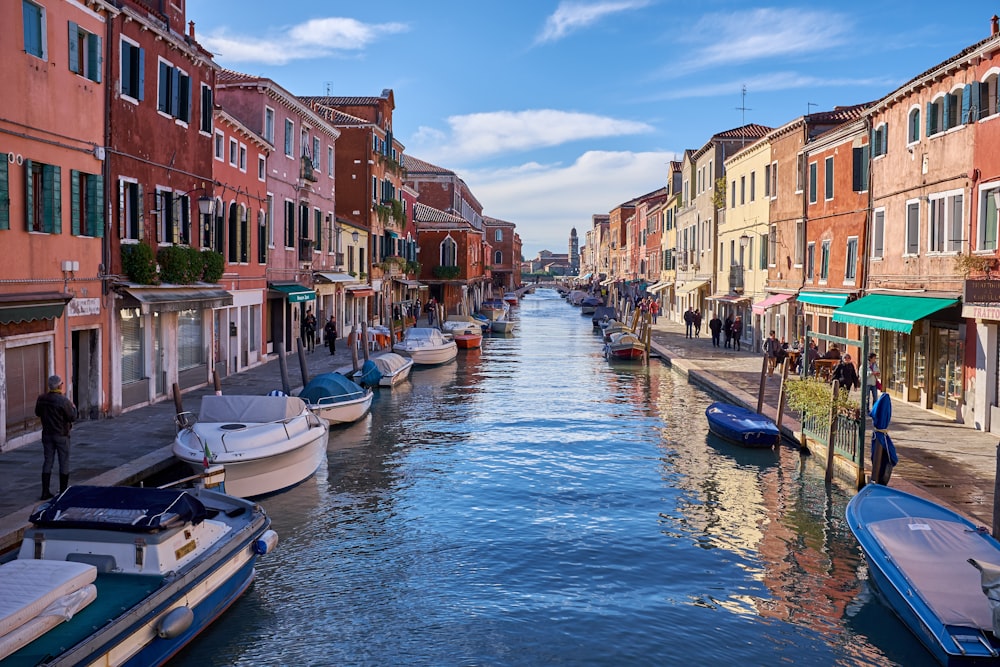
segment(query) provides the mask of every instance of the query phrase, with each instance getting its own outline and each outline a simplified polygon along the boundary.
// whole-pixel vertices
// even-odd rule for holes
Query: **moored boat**
[[[774,422],[768,418],[744,407],[721,402],[714,402],[707,408],[705,412],[710,432],[719,437],[745,447],[772,447],[780,443],[780,432]]]
[[[434,365],[446,363],[456,358],[457,354],[457,345],[454,340],[447,339],[439,329],[429,328],[413,327],[406,330],[402,341],[396,344],[393,349],[395,352],[405,354],[411,358],[416,365]]]
[[[605,346],[605,354],[608,358],[629,360],[641,358],[645,352],[645,346],[637,336],[629,331],[622,331],[611,334]]]
[[[977,568],[1000,568],[1000,545],[987,531],[953,511],[930,501],[894,488],[872,483],[865,486],[847,505],[846,520],[866,556],[869,578],[886,603],[939,662],[945,665],[1000,664],[1000,645],[989,598],[984,593],[984,580]]]
[[[479,312],[485,317],[491,321],[493,321],[505,316],[509,309],[509,305],[501,299],[490,299],[483,301],[479,308]]]
[[[516,292],[505,292],[503,296],[503,300],[507,303],[511,305],[518,305],[518,296]]]
[[[328,423],[311,412],[301,398],[285,396],[207,395],[202,397],[201,407],[196,420],[190,412],[178,415],[179,431],[173,443],[173,454],[199,473],[211,464],[223,465],[225,471],[225,491],[231,495],[247,498],[274,493],[296,485],[309,478],[325,458],[329,429]]]
[[[372,404],[373,396],[371,389],[363,387],[346,376],[333,372],[318,375],[310,380],[298,396],[304,400],[311,411],[331,424],[339,424],[352,423],[359,420],[367,414]]]
[[[396,385],[405,380],[409,375],[414,363],[412,359],[393,353],[386,353],[373,358],[372,360],[377,367],[381,374],[378,384],[382,387],[391,387]]]
[[[481,332],[464,332],[462,333],[455,333],[452,336],[458,348],[463,349],[473,349],[481,347],[483,336]]]
[[[495,320],[490,323],[490,328],[492,332],[505,334],[512,333],[515,325],[515,322],[506,317],[502,317],[499,319]]]
[[[73,486],[33,512],[16,559],[0,566],[0,658],[4,666],[102,664],[146,666],[164,664],[219,616],[247,589],[254,579],[256,557],[271,551],[278,541],[267,516],[258,504],[206,489],[168,489],[117,487]]]

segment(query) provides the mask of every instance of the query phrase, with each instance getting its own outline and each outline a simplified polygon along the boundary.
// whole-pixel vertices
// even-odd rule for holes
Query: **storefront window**
[[[912,385],[915,389],[927,391],[928,387],[927,369],[928,359],[928,350],[929,340],[927,334],[915,336],[913,340],[914,346],[914,357],[913,380]]]
[[[932,330],[935,342],[936,362],[934,368],[934,385],[933,408],[947,414],[955,414],[962,400],[963,393],[961,360],[963,355],[963,347],[957,328],[944,328],[934,327]]]
[[[186,310],[178,312],[178,370],[181,371],[201,365],[205,363],[203,344],[202,317],[202,310]]]
[[[883,386],[888,390],[898,395],[903,395],[905,391],[908,357],[909,335],[901,333],[887,333],[886,337],[889,347],[886,351],[886,366],[883,372]]]
[[[142,316],[138,308],[127,308],[120,310],[121,327],[122,383],[125,384],[138,381],[145,377],[142,320]]]

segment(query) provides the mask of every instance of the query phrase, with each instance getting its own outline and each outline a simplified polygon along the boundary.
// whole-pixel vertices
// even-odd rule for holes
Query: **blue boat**
[[[746,408],[721,402],[714,402],[705,411],[708,422],[710,432],[719,437],[746,447],[772,447],[780,443],[780,431],[772,420]]]
[[[920,497],[878,484],[868,484],[847,504],[846,518],[866,557],[870,579],[886,603],[943,665],[1000,664],[1000,645],[995,634],[990,601],[984,593],[980,571],[971,563],[1000,565],[1000,545],[988,532],[957,513]]]
[[[4,665],[76,665],[81,664],[162,665],[238,599],[254,579],[256,558],[274,548],[277,538],[264,511],[254,503],[206,489],[166,489],[119,487],[73,486],[34,511],[16,559],[0,566],[0,662]]]
[[[359,420],[367,414],[373,401],[373,395],[371,389],[360,385],[342,374],[333,372],[316,375],[302,390],[298,396],[305,401],[309,409],[316,415],[332,424],[341,424],[352,423]]]

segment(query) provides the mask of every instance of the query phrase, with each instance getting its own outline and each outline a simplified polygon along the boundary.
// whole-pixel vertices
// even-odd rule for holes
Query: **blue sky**
[[[543,249],[566,253],[570,229],[575,226],[582,240],[594,213],[605,213],[624,201],[664,185],[667,164],[685,149],[701,147],[713,134],[751,122],[776,128],[807,112],[878,99],[915,76],[989,35],[989,19],[1000,7],[980,0],[942,8],[922,0],[907,2],[772,3],[660,0],[385,0],[357,3],[305,0],[187,0],[188,19],[196,22],[197,37],[223,67],[268,77],[296,95],[375,95],[390,87],[395,94],[394,131],[410,155],[455,171],[468,183],[488,215],[516,223],[528,259]]]

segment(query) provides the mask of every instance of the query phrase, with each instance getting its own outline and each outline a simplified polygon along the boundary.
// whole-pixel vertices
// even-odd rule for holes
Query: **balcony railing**
[[[740,265],[731,265],[729,275],[729,289],[730,293],[742,294],[744,291],[744,267]]]
[[[299,238],[298,256],[299,262],[312,262],[313,256],[313,248],[314,240],[307,238]]]
[[[301,159],[302,167],[302,179],[313,182],[318,180],[312,159],[307,155],[303,155]]]

